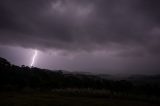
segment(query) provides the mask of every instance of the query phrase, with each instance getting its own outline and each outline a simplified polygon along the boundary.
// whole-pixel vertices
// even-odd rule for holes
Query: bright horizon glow
[[[31,66],[32,67],[34,65],[36,57],[38,53],[39,52],[35,49],[34,53],[30,67]]]

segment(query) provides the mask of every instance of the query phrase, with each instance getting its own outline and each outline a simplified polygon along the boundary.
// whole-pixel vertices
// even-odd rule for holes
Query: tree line
[[[97,75],[74,74],[70,73],[66,74],[61,71],[62,70],[57,70],[53,71],[53,70],[42,69],[35,67],[30,67],[22,65],[23,66],[17,66],[12,64],[5,59],[4,58],[0,58],[0,91],[8,91],[12,90],[17,91],[26,89],[43,90],[63,89],[68,88],[88,89],[108,90],[109,91],[114,94],[115,93],[122,93],[127,94],[131,93],[140,94],[144,94],[150,96],[159,96],[160,94],[160,84],[155,84],[151,83],[147,84],[136,84],[133,82],[126,80],[111,80],[103,78]]]

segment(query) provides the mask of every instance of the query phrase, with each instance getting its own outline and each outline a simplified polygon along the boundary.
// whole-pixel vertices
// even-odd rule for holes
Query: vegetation
[[[135,105],[139,105],[143,106],[144,104],[149,106],[159,104],[160,90],[160,83],[146,82],[148,83],[136,83],[135,81],[127,80],[110,80],[105,78],[101,78],[101,77],[97,75],[75,74],[70,73],[66,74],[61,71],[54,71],[43,69],[41,69],[34,67],[21,66],[21,67],[13,65],[5,59],[1,58],[0,59],[0,96],[1,102],[0,100],[0,105],[4,106],[8,106],[13,106],[13,102],[16,106],[22,106],[20,105],[29,106],[40,105],[46,106],[50,105],[59,106],[71,105],[80,106],[107,106],[105,105],[111,106],[115,106],[115,103],[119,103],[119,105],[130,106]],[[33,101],[39,101],[36,103]]]
[[[116,97],[97,97],[87,96],[71,95],[66,94],[67,92],[66,90],[65,93],[51,92],[14,92],[1,93],[0,97],[1,101],[0,102],[0,106],[159,106],[158,104],[153,102],[135,99],[131,99],[127,98],[128,99]],[[84,94],[82,91],[81,94]]]

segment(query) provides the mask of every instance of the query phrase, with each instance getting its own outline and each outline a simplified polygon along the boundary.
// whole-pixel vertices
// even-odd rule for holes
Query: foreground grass
[[[54,91],[50,92],[1,92],[0,95],[0,106],[159,106],[159,104],[150,101],[144,100],[132,99],[124,97],[118,97],[110,96],[106,93],[105,95],[102,95],[98,92],[100,91],[94,91],[97,93],[93,94],[93,91],[91,95],[85,91],[83,92],[75,93],[67,91]]]

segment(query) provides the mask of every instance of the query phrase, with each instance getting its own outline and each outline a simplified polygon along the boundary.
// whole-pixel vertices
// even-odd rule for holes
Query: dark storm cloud
[[[72,50],[91,50],[95,51],[100,49],[105,50],[112,48],[116,49],[124,54],[128,55],[128,53],[135,55],[140,55],[144,53],[153,53],[159,54],[160,50],[159,49],[160,45],[159,41],[160,35],[159,19],[160,17],[159,13],[160,7],[159,8],[160,3],[159,0],[0,0],[0,44],[3,45],[20,46],[28,48],[49,49]]]

